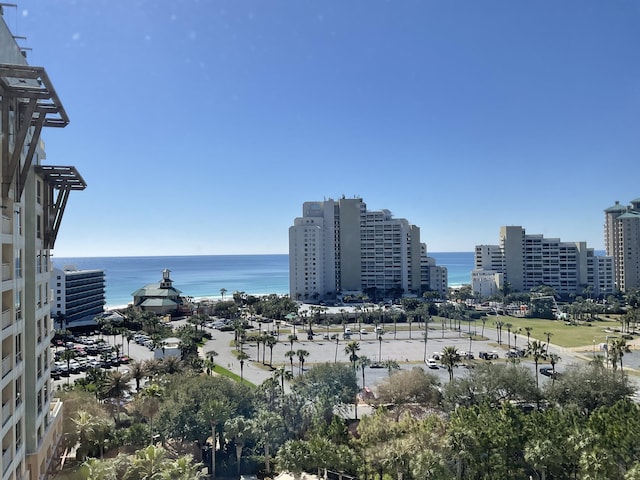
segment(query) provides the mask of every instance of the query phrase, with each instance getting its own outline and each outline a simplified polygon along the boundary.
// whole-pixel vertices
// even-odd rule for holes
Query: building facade
[[[105,289],[105,274],[103,270],[78,270],[75,266],[67,265],[60,269],[54,267],[53,272],[52,288],[54,299],[52,305],[51,315],[59,328],[69,328],[96,325],[95,318],[103,313],[106,302]]]
[[[181,295],[182,292],[173,286],[173,282],[170,277],[170,270],[164,269],[162,272],[162,280],[157,283],[147,285],[139,289],[132,293],[133,299],[133,307],[141,311],[146,311],[154,313],[158,315],[171,315],[186,314],[191,311]]]
[[[615,284],[618,290],[624,292],[640,287],[640,198],[631,201],[629,206],[621,205],[617,200],[612,207],[605,209],[605,221],[604,228],[606,253],[613,258]]]
[[[0,431],[1,446],[0,471],[2,480],[46,479],[55,460],[62,431],[62,403],[54,398],[50,375],[50,345],[54,329],[51,314],[50,296],[51,268],[50,253],[55,241],[70,191],[83,189],[87,186],[74,167],[44,165],[45,151],[40,135],[44,127],[65,127],[69,120],[43,67],[29,66],[24,55],[3,19],[0,23],[0,126],[1,228],[2,270],[1,298],[2,306],[0,340],[2,413]]]
[[[418,293],[431,288],[432,284],[439,288],[446,282],[446,269],[436,267],[435,260],[426,257],[426,246],[420,243],[420,229],[405,219],[396,218],[387,210],[369,211],[361,198],[342,198],[336,201],[332,199],[316,202],[304,202],[302,217],[296,218],[289,230],[290,293],[292,299],[311,301],[335,297],[340,294],[363,292],[373,297],[397,297],[409,293]]]
[[[605,257],[594,257],[594,249],[586,247],[586,242],[563,242],[556,238],[546,238],[541,235],[527,234],[521,226],[505,226],[500,229],[500,245],[480,245],[475,247],[475,268],[472,274],[472,290],[485,297],[498,292],[506,283],[510,291],[525,292],[542,285],[550,286],[560,295],[566,296],[571,294],[582,295],[587,290],[598,296],[613,293],[610,269],[611,261]]]

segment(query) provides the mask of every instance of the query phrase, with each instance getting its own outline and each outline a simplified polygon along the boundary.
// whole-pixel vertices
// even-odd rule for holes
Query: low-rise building
[[[183,313],[186,306],[180,291],[173,286],[173,282],[170,278],[170,270],[164,269],[162,272],[162,280],[157,283],[149,284],[139,289],[132,293],[133,299],[133,307],[139,310],[151,312],[160,315],[171,315]]]

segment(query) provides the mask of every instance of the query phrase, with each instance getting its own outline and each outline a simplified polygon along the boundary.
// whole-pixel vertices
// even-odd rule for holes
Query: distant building
[[[180,339],[175,337],[164,338],[162,345],[155,348],[154,353],[154,359],[161,359],[169,357],[175,357],[181,359],[182,351],[180,347],[181,343]]]
[[[595,257],[593,249],[586,246],[586,242],[563,242],[556,238],[546,238],[541,235],[527,234],[521,226],[505,226],[500,228],[500,245],[480,245],[475,248],[475,268],[472,274],[472,289],[484,297],[489,296],[501,290],[507,281],[510,291],[526,292],[540,285],[550,286],[560,295],[566,296],[571,294],[582,295],[587,291],[596,296],[607,295],[613,293],[613,285],[611,281],[610,260],[605,257]]]
[[[132,293],[133,299],[133,307],[143,311],[148,311],[160,315],[172,314],[172,315],[184,312],[185,306],[183,297],[181,295],[181,291],[173,287],[173,282],[170,278],[170,270],[164,269],[162,272],[162,280],[157,283],[147,285],[139,289]]]
[[[421,242],[421,279],[420,283],[422,292],[430,290],[437,292],[441,295],[442,298],[445,298],[448,292],[448,271],[446,267],[436,265],[436,259],[427,255],[427,245]]]
[[[605,246],[607,255],[613,258],[615,285],[620,291],[625,292],[640,287],[640,198],[631,201],[629,206],[623,206],[617,200],[612,207],[605,209]]]
[[[51,311],[52,318],[56,321],[64,318],[64,328],[71,328],[81,326],[96,325],[95,318],[103,313],[106,302],[105,291],[105,275],[103,270],[78,270],[75,266],[67,265],[61,269],[53,268],[53,282],[54,300]]]
[[[420,243],[420,229],[403,218],[394,218],[389,210],[369,211],[361,198],[348,199],[342,198],[336,201],[330,199],[323,201],[303,203],[303,217],[296,218],[289,232],[290,296],[296,300],[315,300],[333,298],[343,292],[362,292],[372,297],[385,298],[398,297],[408,293],[418,294],[434,287],[446,293],[446,270],[435,266],[435,261],[426,256],[426,247]]]

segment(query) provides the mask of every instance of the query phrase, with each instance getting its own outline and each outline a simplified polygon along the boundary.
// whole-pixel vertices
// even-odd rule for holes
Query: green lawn
[[[492,315],[487,317],[485,330],[491,329],[495,332],[495,323],[498,319],[503,322],[513,324],[512,331],[521,327],[521,335],[526,335],[525,327],[532,327],[531,338],[546,342],[545,332],[552,333],[550,343],[569,348],[583,346],[587,349],[592,348],[595,340],[596,348],[599,343],[605,343],[607,335],[616,335],[613,331],[621,328],[620,322],[611,319],[595,320],[591,324],[575,325],[566,325],[564,321],[533,318],[520,318],[500,315],[499,317]],[[503,325],[502,334],[504,343],[506,343],[507,330]],[[478,330],[480,330],[481,322],[479,322]],[[604,330],[610,329],[609,334]]]
[[[213,372],[219,375],[221,375],[229,378],[238,382],[240,382],[240,375],[238,375],[234,373],[229,370],[222,367],[218,365],[215,365]],[[250,382],[245,378],[244,380],[243,378],[243,383],[244,383],[250,386],[255,386],[254,384]]]

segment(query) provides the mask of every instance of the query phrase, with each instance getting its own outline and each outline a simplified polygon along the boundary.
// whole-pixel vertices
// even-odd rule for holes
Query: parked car
[[[439,367],[439,366],[436,360],[432,358],[430,358],[426,360],[426,364],[428,368],[433,369],[438,369]]]
[[[479,358],[482,359],[487,360],[491,360],[498,359],[499,357],[498,353],[495,351],[491,351],[493,352],[479,352]]]
[[[549,377],[557,379],[560,375],[559,372],[554,372],[554,371],[553,367],[548,366],[544,366],[544,367],[539,368],[539,373],[543,375]]]

